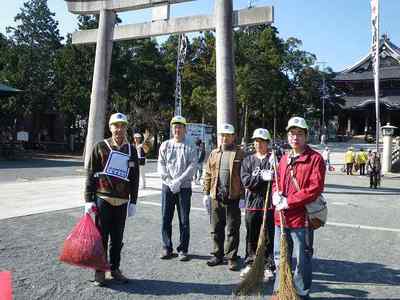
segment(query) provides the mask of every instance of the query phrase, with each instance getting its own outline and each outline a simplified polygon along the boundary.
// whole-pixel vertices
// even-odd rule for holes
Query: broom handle
[[[262,225],[264,231],[265,230],[265,226],[267,221],[267,212],[269,204],[269,198],[271,186],[271,181],[268,181],[267,186],[267,190],[265,198],[264,208],[263,217],[263,221]]]
[[[273,165],[275,176],[274,175],[276,185],[276,189],[279,194],[279,188],[278,175],[276,159],[277,155],[276,157],[275,149],[273,148],[272,147],[272,152],[274,157],[273,161]],[[284,231],[283,229],[285,228],[286,224],[284,216],[282,209],[281,211],[279,211],[281,224],[282,230],[281,229],[281,234],[282,236]]]

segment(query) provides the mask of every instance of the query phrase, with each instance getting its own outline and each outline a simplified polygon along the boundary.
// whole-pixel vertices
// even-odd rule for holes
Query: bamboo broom
[[[250,270],[246,275],[239,285],[234,291],[234,294],[240,296],[245,296],[257,294],[261,294],[264,276],[265,256],[266,249],[266,245],[270,239],[269,240],[268,234],[268,230],[265,235],[267,223],[267,211],[269,203],[269,197],[270,191],[271,181],[268,181],[267,189],[264,206],[263,221],[260,230],[256,252],[256,256]]]
[[[280,255],[279,266],[276,267],[279,269],[279,277],[278,300],[300,300],[299,296],[298,296],[294,287],[292,273],[290,265],[291,256],[289,259],[287,239],[287,235],[285,231],[286,224],[284,215],[282,211],[280,211],[281,230],[280,241]],[[279,191],[278,174],[277,170],[276,161],[274,158],[274,165],[276,186],[278,193]],[[275,151],[273,150],[274,157],[275,157]]]

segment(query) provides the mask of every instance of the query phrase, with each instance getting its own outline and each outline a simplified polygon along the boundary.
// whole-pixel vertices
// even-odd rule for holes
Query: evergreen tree
[[[58,49],[62,47],[61,41],[62,41],[58,28],[58,22],[54,19],[55,14],[50,11],[47,4],[47,0],[28,0],[24,4],[20,11],[15,18],[15,22],[21,23],[15,27],[8,27],[7,32],[11,34],[11,40],[13,44],[14,54],[17,54],[17,61],[14,66],[15,70],[15,84],[26,92],[18,99],[19,110],[19,114],[30,113],[34,114],[34,132],[36,133],[39,129],[39,119],[41,113],[55,111],[56,106],[55,101],[56,92],[54,68],[54,60]]]

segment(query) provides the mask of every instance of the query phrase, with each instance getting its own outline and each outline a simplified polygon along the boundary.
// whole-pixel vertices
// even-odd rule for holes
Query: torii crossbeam
[[[66,0],[68,8],[71,13],[84,15],[89,14],[100,14],[99,27],[98,29],[73,32],[73,44],[81,44],[96,43],[96,52],[89,117],[88,132],[86,140],[85,167],[87,167],[92,148],[96,142],[104,138],[105,112],[111,61],[111,57],[113,41],[145,38],[171,34],[211,30],[216,29],[216,63],[217,95],[217,123],[219,128],[222,123],[229,123],[236,127],[236,99],[234,89],[234,74],[232,28],[260,24],[270,24],[274,21],[273,7],[262,7],[245,9],[233,12],[232,0],[215,0],[215,8],[214,15],[208,16],[202,15],[169,19],[170,5],[195,0]],[[144,23],[125,25],[115,27],[116,12],[144,9],[144,8],[153,8],[153,21]]]

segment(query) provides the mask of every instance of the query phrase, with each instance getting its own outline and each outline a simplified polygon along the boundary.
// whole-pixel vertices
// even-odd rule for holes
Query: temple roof
[[[383,35],[380,41],[380,79],[400,79],[400,48],[391,42],[387,35]],[[372,48],[368,54],[352,66],[340,72],[338,72],[335,78],[335,81],[356,81],[373,80],[372,63]]]
[[[360,110],[365,109],[370,105],[375,105],[375,98],[372,96],[345,96],[344,99],[345,99],[345,103],[343,107],[345,109],[356,110]],[[380,100],[380,104],[384,106],[387,110],[400,110],[400,95],[398,96],[390,96],[382,97],[378,100]]]

